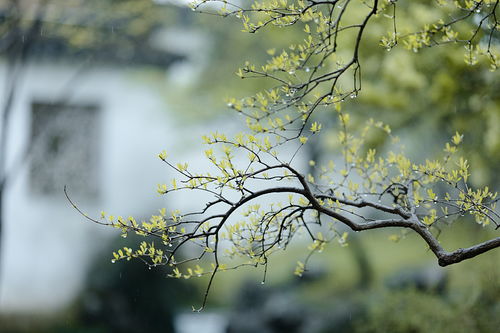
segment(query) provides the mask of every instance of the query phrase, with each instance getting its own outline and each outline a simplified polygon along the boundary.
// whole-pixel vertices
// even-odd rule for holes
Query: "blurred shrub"
[[[108,332],[125,333],[160,332],[165,333],[174,332],[173,319],[177,309],[182,310],[189,309],[191,305],[191,297],[193,293],[197,296],[199,292],[191,283],[190,288],[181,280],[168,279],[164,267],[148,269],[145,264],[137,260],[118,262],[112,265],[108,259],[100,257],[95,263],[88,275],[85,287],[75,305],[75,320],[68,330],[60,330],[60,332]],[[131,239],[131,243],[138,242],[143,239]],[[114,248],[118,247],[124,243],[119,242]],[[112,250],[110,248],[107,253],[111,254]]]
[[[500,325],[500,287],[497,280],[491,280],[481,285],[481,291],[474,296],[469,296],[467,301],[456,303],[453,299],[460,290],[452,289],[447,296],[431,293],[426,293],[413,289],[387,291],[377,297],[371,297],[365,318],[357,320],[355,327],[355,332],[363,333],[368,332],[372,333],[379,332],[412,332],[416,333],[423,332],[451,332],[455,333],[462,332],[497,332]]]

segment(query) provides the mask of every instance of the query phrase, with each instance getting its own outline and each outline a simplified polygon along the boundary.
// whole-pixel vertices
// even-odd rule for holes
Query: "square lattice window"
[[[98,164],[99,152],[98,109],[97,105],[61,104],[34,102],[32,106],[30,161],[30,184],[32,192],[45,195],[62,193],[63,188],[66,184],[72,192],[87,196],[98,196]]]

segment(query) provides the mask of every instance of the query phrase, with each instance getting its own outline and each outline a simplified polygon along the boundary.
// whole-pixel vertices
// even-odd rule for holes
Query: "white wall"
[[[156,156],[162,149],[174,147],[182,141],[182,131],[178,131],[173,123],[172,116],[155,89],[145,80],[139,81],[132,70],[93,68],[78,74],[78,69],[68,65],[33,65],[28,67],[18,88],[8,135],[8,163],[10,167],[29,140],[31,102],[35,99],[59,101],[68,97],[71,103],[97,103],[101,110],[101,141],[100,172],[101,196],[91,200],[80,198],[75,194],[74,198],[82,209],[90,215],[98,217],[101,210],[118,215],[144,217],[165,206],[164,199],[156,194],[156,184],[170,178],[169,171]],[[5,205],[4,239],[0,283],[0,311],[5,313],[12,312],[52,312],[65,305],[78,291],[92,255],[116,232],[85,221],[69,204],[62,191],[55,196],[45,197],[30,193],[28,162],[24,163],[8,187]],[[0,64],[0,78],[6,78],[6,64]],[[5,79],[0,84],[0,91],[4,91]],[[112,255],[101,251],[98,255]]]

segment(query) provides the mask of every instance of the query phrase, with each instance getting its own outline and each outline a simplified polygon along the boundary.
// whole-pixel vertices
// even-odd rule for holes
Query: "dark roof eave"
[[[173,63],[184,60],[185,56],[157,49],[143,43],[139,45],[130,41],[124,41],[121,43],[102,43],[95,45],[83,47],[76,47],[70,46],[65,40],[54,38],[44,38],[36,40],[33,44],[29,46],[25,59],[33,61],[50,61],[87,62],[103,64],[114,66],[151,66],[165,70],[170,67]]]

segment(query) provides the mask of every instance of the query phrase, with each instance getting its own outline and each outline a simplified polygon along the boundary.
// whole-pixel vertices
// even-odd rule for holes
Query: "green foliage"
[[[476,267],[477,271],[474,278],[466,285],[451,285],[447,293],[440,294],[418,291],[414,289],[394,290],[387,290],[381,293],[373,293],[368,300],[368,310],[366,316],[356,322],[354,332],[361,332],[495,332],[500,324],[497,314],[498,310],[499,287],[498,282],[498,271],[486,266]],[[462,280],[466,269],[462,268],[456,272],[463,276],[455,275],[454,280]]]
[[[445,140],[457,130],[465,135],[466,139],[463,143],[462,150],[475,170],[469,181],[476,186],[497,185],[499,179],[494,171],[498,162],[496,150],[500,142],[497,135],[495,118],[500,114],[500,102],[498,91],[500,84],[496,71],[491,71],[488,59],[480,56],[476,65],[470,66],[464,60],[465,50],[464,43],[447,43],[445,47],[425,47],[415,53],[396,47],[389,52],[379,49],[371,48],[362,53],[364,68],[363,92],[355,102],[348,105],[351,111],[371,117],[376,113],[378,119],[389,122],[396,132],[405,138],[406,142],[417,141],[420,145],[412,145],[412,152],[423,158],[439,155],[440,146],[434,144],[435,140]],[[399,32],[408,31],[413,21],[424,25],[449,15],[446,7],[436,7],[428,2],[398,2],[397,19]],[[375,43],[380,36],[381,28],[372,25],[366,36],[366,42]],[[458,29],[464,33],[476,23],[480,14],[476,13],[472,21]],[[480,45],[485,45],[486,36],[480,37]],[[391,21],[387,16],[385,21]]]
[[[148,42],[153,33],[159,28],[166,25],[175,23],[176,15],[172,9],[157,5],[147,0],[125,0],[121,1],[107,0],[98,1],[94,0],[86,1],[77,0],[65,1],[51,1],[38,0],[34,1],[3,1],[0,5],[2,16],[0,24],[4,46],[0,52],[5,56],[14,56],[21,57],[16,52],[24,51],[23,57],[32,56],[44,56],[54,57],[61,53],[69,57],[84,58],[83,65],[89,65],[103,60],[102,53],[112,54],[116,48],[130,51],[141,46],[142,51],[153,51]]]
[[[458,131],[443,145],[440,154],[416,160],[409,156],[388,123],[348,110],[362,90],[364,51],[375,47],[420,53],[429,48],[444,48],[449,44],[465,46],[462,61],[468,66],[487,66],[494,72],[498,66],[498,1],[440,1],[419,5],[389,1],[256,1],[249,8],[223,1],[202,0],[191,4],[195,10],[240,18],[245,32],[254,33],[270,28],[300,32],[284,49],[271,48],[267,52],[269,59],[259,66],[248,61],[235,73],[242,79],[255,78],[264,80],[263,90],[245,98],[228,98],[227,105],[245,119],[249,131],[232,136],[221,133],[213,133],[203,138],[206,145],[205,156],[211,165],[210,170],[197,170],[184,163],[176,163],[163,151],[158,157],[179,175],[168,184],[158,184],[158,193],[165,195],[179,191],[204,193],[210,197],[197,211],[186,212],[161,210],[148,221],[137,222],[134,218],[113,217],[103,213],[101,219],[92,221],[119,229],[124,237],[131,231],[147,238],[137,249],[124,247],[113,254],[115,260],[138,258],[152,266],[165,265],[172,267],[170,276],[177,278],[210,277],[203,305],[214,278],[218,272],[247,265],[267,267],[268,258],[274,253],[285,249],[299,235],[310,238],[309,255],[297,264],[295,274],[300,276],[306,269],[309,257],[334,241],[345,247],[348,237],[341,225],[356,231],[393,227],[414,231],[421,237],[443,266],[463,261],[500,246],[500,237],[494,238],[471,247],[448,252],[441,246],[437,238],[443,227],[449,225],[458,217],[465,216],[480,226],[498,228],[499,216],[496,210],[497,194],[487,187],[475,188],[471,187],[469,162],[458,152],[464,138]],[[329,145],[337,151],[329,161],[309,161],[310,173],[302,171],[297,156],[325,131],[334,128],[333,135],[329,135]],[[417,89],[421,83],[415,71],[393,79]],[[390,151],[379,150],[370,142],[374,135],[392,143]],[[198,250],[196,255],[187,256],[180,251],[187,245]],[[324,119],[336,119],[331,127]],[[216,12],[211,3],[221,4]],[[405,19],[401,22],[397,18],[401,12]],[[423,10],[428,14],[421,17],[417,14]],[[375,23],[375,32],[368,31]],[[198,262],[202,257],[210,261]],[[373,44],[373,35],[379,40]],[[401,60],[405,53],[398,53]]]
[[[359,327],[355,332],[428,332],[432,331],[437,332],[474,332],[472,324],[456,312],[458,312],[455,306],[447,302],[437,295],[423,293],[415,290],[406,290],[404,291],[394,291],[388,292],[374,303],[369,310],[368,318],[359,323]]]

